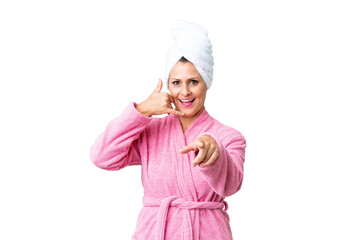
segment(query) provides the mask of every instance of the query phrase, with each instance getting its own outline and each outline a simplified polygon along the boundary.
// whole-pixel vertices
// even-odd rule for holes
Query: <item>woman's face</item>
[[[202,112],[204,105],[206,96],[207,88],[206,84],[199,73],[191,62],[177,62],[174,66],[170,72],[169,77],[169,90],[171,95],[174,99],[174,103],[177,110],[185,113],[183,117],[191,117],[198,116]],[[194,100],[191,102],[182,102],[179,100]]]

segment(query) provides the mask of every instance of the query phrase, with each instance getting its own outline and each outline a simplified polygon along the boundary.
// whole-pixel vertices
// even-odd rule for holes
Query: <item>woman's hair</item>
[[[187,62],[191,62],[188,60],[183,56],[177,61],[179,62],[186,63]],[[169,83],[169,79],[168,77],[168,81]]]
[[[181,56],[183,57],[179,59],[178,62],[186,63],[187,62],[191,62],[188,60],[183,56]]]

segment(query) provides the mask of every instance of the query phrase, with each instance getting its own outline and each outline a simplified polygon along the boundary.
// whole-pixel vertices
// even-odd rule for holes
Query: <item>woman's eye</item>
[[[194,85],[198,83],[198,81],[196,80],[191,80],[191,83]],[[179,85],[179,81],[173,81],[172,84],[175,85]]]

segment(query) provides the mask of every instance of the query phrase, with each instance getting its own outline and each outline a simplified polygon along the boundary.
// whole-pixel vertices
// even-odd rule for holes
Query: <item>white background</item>
[[[131,239],[142,203],[141,166],[131,166],[116,172],[102,170],[93,165],[89,157],[90,147],[109,121],[119,115],[132,100],[139,103],[149,96],[164,73],[166,50],[171,41],[171,27],[174,20],[180,18],[201,24],[207,28],[212,45],[215,62],[213,86],[208,91],[205,105],[209,113],[221,122],[241,131],[247,140],[244,183],[240,191],[228,198],[230,221],[234,239],[250,240],[254,239],[360,239],[359,177],[360,143],[359,91],[360,41],[360,8],[355,1],[321,1],[317,0],[289,1],[150,1],[13,1],[0,2],[0,122],[0,202],[0,239],[107,239]]]

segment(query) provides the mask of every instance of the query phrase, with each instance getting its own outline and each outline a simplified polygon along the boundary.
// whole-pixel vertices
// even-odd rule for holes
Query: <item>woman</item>
[[[139,214],[135,232],[132,237],[133,240],[191,239],[202,240],[232,240],[232,235],[227,212],[227,204],[224,199],[240,190],[243,178],[243,165],[245,158],[246,140],[238,130],[222,124],[210,116],[204,105],[207,91],[211,85],[213,62],[211,44],[207,37],[207,30],[200,25],[177,19],[173,27],[173,35],[175,42],[168,50],[165,79],[170,93],[161,92],[162,86],[161,78],[155,89],[147,99],[139,104],[131,102],[121,115],[111,121],[103,133],[99,135],[91,149],[91,159],[97,167],[108,170],[119,170],[130,165],[142,165],[142,181],[144,189],[143,207]],[[153,115],[169,114],[161,119]],[[174,110],[171,104],[176,105]]]

